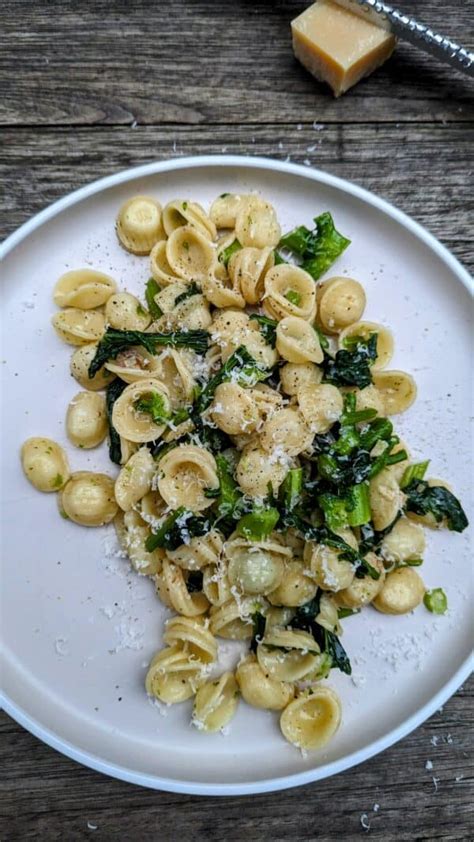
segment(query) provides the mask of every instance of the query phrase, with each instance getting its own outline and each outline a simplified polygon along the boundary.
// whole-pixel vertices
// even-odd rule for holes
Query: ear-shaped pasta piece
[[[165,385],[159,380],[152,378],[147,378],[133,383],[127,386],[114,404],[112,414],[112,423],[119,434],[132,442],[145,443],[159,438],[165,429],[166,424],[155,422],[152,413],[143,408],[145,403],[151,405],[152,399],[161,408],[163,416],[170,415],[170,402],[168,392]]]
[[[320,385],[322,378],[323,371],[312,363],[288,363],[282,366],[280,370],[280,380],[283,390],[286,394],[291,396],[296,395],[302,387]]]
[[[223,539],[221,534],[217,529],[213,529],[202,537],[192,537],[188,544],[184,544],[175,550],[167,550],[167,556],[171,561],[184,569],[191,570],[199,570],[210,565],[214,565],[218,563],[223,549]]]
[[[303,605],[313,599],[317,590],[317,585],[309,576],[303,564],[299,561],[286,561],[281,582],[277,588],[268,594],[268,599],[271,604],[277,606],[282,606],[295,607]]]
[[[302,415],[296,408],[286,407],[277,411],[266,420],[260,434],[261,447],[268,452],[270,460],[275,453],[280,455],[295,456],[304,451],[310,449],[314,437],[312,431],[306,423]]]
[[[106,437],[108,428],[105,399],[102,395],[88,391],[76,394],[69,404],[66,416],[66,430],[69,440],[77,447],[88,449],[98,446]]]
[[[179,445],[163,456],[158,465],[158,488],[162,497],[171,508],[175,509],[182,506],[194,512],[202,511],[212,505],[213,500],[205,494],[206,490],[217,489],[219,485],[216,462],[212,454],[208,451],[193,445]]]
[[[89,527],[103,526],[113,520],[118,510],[114,495],[114,481],[106,474],[81,471],[72,474],[70,478],[58,496],[59,509],[61,514],[78,524]]]
[[[318,285],[317,294],[318,322],[324,330],[331,334],[337,334],[349,325],[359,321],[365,308],[366,300],[365,292],[361,284],[356,280],[345,277],[334,277],[327,280]]]
[[[210,337],[212,342],[220,348],[221,352],[222,362],[226,360],[238,346],[249,332],[251,323],[249,317],[246,313],[233,309],[224,309],[215,313],[210,330]]]
[[[101,312],[94,310],[85,310],[74,308],[67,308],[53,315],[52,322],[53,326],[58,336],[64,341],[69,344],[77,346],[82,346],[100,339],[105,331],[105,321],[104,316]]]
[[[71,355],[70,370],[71,374],[82,387],[88,390],[95,391],[103,389],[115,379],[115,375],[104,366],[102,366],[93,378],[89,378],[88,370],[91,363],[96,354],[98,345],[97,343],[90,343],[77,348],[78,349]]]
[[[321,748],[328,743],[339,727],[341,720],[341,703],[336,693],[328,687],[318,687],[301,694],[287,705],[280,718],[280,727],[284,737],[291,743],[301,749],[310,750]]]
[[[114,375],[118,376],[120,379],[129,384],[142,380],[148,380],[152,377],[158,379],[156,372],[158,367],[158,356],[149,353],[146,349],[141,346],[133,346],[119,353],[115,359],[110,361],[105,364],[105,368]]]
[[[196,592],[190,593],[187,588],[186,581],[182,569],[171,562],[164,557],[161,573],[155,577],[155,581],[158,595],[162,602],[169,607],[174,609],[177,613],[189,617],[195,617],[204,614],[209,607],[209,603],[203,592]]]
[[[295,316],[311,322],[316,315],[316,285],[312,277],[304,270],[291,264],[279,264],[268,271],[265,277],[265,297],[263,303],[264,309],[270,316],[279,320],[289,316]]]
[[[125,465],[131,457],[137,451],[139,447],[139,443],[132,442],[120,436],[120,440],[121,456],[120,465]]]
[[[208,681],[199,688],[196,695],[193,710],[192,723],[200,730],[215,732],[225,727],[234,715],[238,704],[238,686],[232,672],[224,672],[217,681]]]
[[[393,355],[394,347],[394,341],[393,336],[389,329],[383,325],[367,321],[358,321],[351,324],[340,332],[338,339],[339,349],[344,349],[348,347],[346,340],[356,337],[360,337],[366,341],[375,333],[377,336],[377,356],[372,365],[373,370],[383,369],[390,361]]]
[[[158,529],[161,524],[161,520],[167,509],[166,504],[157,490],[151,490],[140,500],[140,514],[144,521],[156,529]]]
[[[275,247],[281,238],[281,229],[274,209],[270,203],[254,195],[250,195],[237,212],[235,223],[235,230],[236,236],[241,245],[258,248]]]
[[[211,325],[212,321],[209,304],[204,295],[196,294],[180,302],[173,310],[173,317],[177,324],[181,330],[186,329],[190,330],[199,329],[206,329]]]
[[[162,570],[162,562],[165,556],[165,551],[159,547],[150,553],[146,549],[146,541],[151,533],[149,528],[137,512],[132,510],[125,512],[119,510],[114,520],[114,525],[119,542],[123,550],[127,555],[135,571],[140,575],[156,576]]]
[[[337,600],[338,604],[351,609],[358,609],[372,602],[383,587],[385,578],[385,569],[381,560],[373,553],[368,553],[366,557],[371,566],[378,570],[380,575],[378,579],[374,579],[367,575],[362,578],[354,577],[351,584],[346,588],[337,593]]]
[[[191,656],[206,664],[214,663],[217,659],[217,643],[215,638],[209,630],[209,621],[199,617],[176,616],[166,621],[163,637],[164,642],[170,646],[178,646],[183,649]]]
[[[53,297],[55,304],[60,308],[74,307],[86,310],[97,308],[105,304],[109,298],[116,290],[115,281],[107,275],[96,270],[88,269],[80,269],[67,272],[59,278],[54,288]]]
[[[120,507],[123,511],[128,511],[134,507],[151,489],[153,477],[156,471],[156,464],[148,448],[143,446],[131,457],[121,470],[115,482],[115,497]]]
[[[237,601],[233,598],[221,605],[213,605],[210,610],[210,630],[216,635],[225,639],[242,640],[251,638],[253,633],[252,614],[255,610],[255,598],[244,598]]]
[[[324,357],[316,331],[313,328],[308,322],[300,318],[291,316],[287,316],[280,321],[277,327],[276,336],[276,346],[280,356],[292,363],[300,364],[309,362],[318,363],[322,362]]]
[[[304,386],[298,389],[297,396],[298,405],[301,413],[313,434],[320,434],[328,432],[331,427],[339,420],[343,410],[343,397],[339,390],[334,386],[330,384],[322,384],[314,386]]]
[[[70,471],[66,455],[62,447],[49,438],[33,437],[25,441],[21,449],[21,457],[23,470],[27,479],[38,490],[44,492],[57,492],[66,484],[70,477]]]
[[[123,204],[119,211],[116,224],[116,231],[120,242],[126,250],[134,254],[141,255],[148,255],[156,242],[164,238],[164,234],[161,222],[161,206],[155,199],[145,196],[137,196],[130,199]]]
[[[402,371],[373,371],[373,381],[382,398],[386,415],[392,415],[404,412],[412,405],[416,398],[417,392],[416,384],[412,376]]]
[[[230,435],[253,432],[256,428],[259,420],[259,413],[250,393],[236,383],[226,382],[219,385],[216,389],[213,402],[209,410],[213,421],[220,429]]]
[[[192,658],[182,649],[176,646],[166,648],[157,653],[152,660],[145,681],[145,685],[148,695],[158,699],[166,704],[172,704],[184,701],[192,697],[200,686],[205,680],[205,669],[200,662]]]
[[[193,226],[184,226],[176,229],[170,236],[166,244],[166,257],[174,273],[188,283],[195,281],[204,284],[212,268],[216,262],[216,252],[210,241]]]
[[[257,645],[257,656],[258,662],[263,672],[276,681],[292,682],[310,678],[314,673],[318,672],[322,658],[319,647],[312,635],[308,632],[299,630],[279,628],[275,626],[266,632],[262,642]]]
[[[163,240],[156,243],[150,253],[150,269],[152,276],[160,286],[165,286],[179,282],[181,280],[174,272],[168,261],[166,254],[166,241]]]
[[[386,614],[399,615],[412,611],[422,602],[425,592],[425,586],[419,574],[411,567],[401,567],[387,574],[384,584],[372,604],[379,611]]]
[[[231,586],[235,586],[244,593],[250,595],[267,594],[274,590],[281,583],[284,572],[284,553],[288,549],[272,542],[253,542],[238,538],[227,542],[224,546],[225,555],[228,560],[227,575]]]
[[[404,496],[399,487],[395,474],[390,467],[383,470],[369,481],[369,497],[373,526],[377,531],[381,531],[387,528],[395,519],[403,504]]]
[[[266,630],[268,631],[275,626],[284,627],[288,626],[291,621],[294,617],[296,612],[293,608],[285,606],[275,606],[271,605],[265,610]]]
[[[333,632],[339,635],[342,633],[342,629],[339,623],[338,614],[338,608],[336,602],[337,598],[324,592],[320,597],[320,609],[318,614],[315,619],[317,623],[328,631]]]
[[[258,708],[270,710],[279,710],[284,709],[294,695],[293,685],[282,681],[277,681],[264,671],[254,655],[249,655],[239,663],[236,672],[236,678],[244,700],[249,704]]]
[[[175,307],[175,303],[177,298],[188,290],[188,284],[182,280],[176,280],[175,282],[163,287],[154,297],[155,302],[164,314],[172,313]]]
[[[283,399],[280,393],[263,383],[259,383],[249,391],[252,399],[257,409],[260,420],[265,420],[272,415],[278,410],[283,407]]]
[[[424,531],[422,526],[411,521],[406,518],[400,518],[395,524],[391,531],[384,537],[381,547],[381,554],[385,561],[394,563],[398,563],[410,560],[422,558],[425,549],[426,543]]]
[[[187,226],[192,226],[201,234],[209,240],[214,240],[217,234],[215,224],[198,203],[188,200],[177,199],[168,203],[163,210],[163,225],[165,231],[169,238],[177,229]]]
[[[246,247],[234,253],[231,258],[228,265],[228,271],[236,289],[239,289],[247,304],[258,304],[263,297],[265,288],[264,279],[267,272],[274,264],[274,252],[272,248],[268,247],[261,249]]]
[[[172,407],[177,408],[181,407],[187,404],[192,403],[196,384],[192,372],[191,367],[185,353],[174,349],[169,348],[164,350],[156,361],[156,365],[153,375],[157,379],[164,384]]]
[[[390,466],[390,470],[397,481],[400,484],[404,473],[409,464],[410,454],[408,447],[401,439],[391,450],[391,454],[395,454],[403,450],[407,453],[407,458],[395,464]]]
[[[248,194],[240,194],[224,193],[215,199],[211,206],[209,215],[218,229],[226,228],[234,228],[238,212],[242,209],[251,196]]]
[[[356,411],[359,411],[367,409],[375,409],[379,417],[383,417],[385,413],[385,409],[384,402],[380,393],[376,387],[371,384],[360,390],[359,389],[353,390],[356,396]]]
[[[227,575],[225,567],[221,560],[218,563],[210,565],[204,568],[203,575],[203,591],[212,606],[220,606],[231,599],[231,587]]]
[[[105,309],[105,317],[106,321],[111,327],[122,330],[133,330],[144,331],[149,325],[151,321],[151,316],[143,307],[137,297],[125,292],[121,292],[113,295],[107,301]]]
[[[206,277],[202,279],[201,284],[203,293],[206,299],[212,304],[217,307],[222,308],[236,307],[241,308],[245,308],[245,300],[237,284],[224,276],[221,264],[214,264],[210,269]]]
[[[236,471],[236,478],[239,485],[244,492],[254,497],[265,497],[268,492],[268,485],[271,484],[273,491],[277,492],[289,469],[289,456],[285,453],[274,452],[270,456],[267,451],[260,447],[255,447],[251,445],[243,449]]]
[[[354,578],[355,573],[353,565],[347,560],[340,558],[341,553],[323,544],[316,544],[312,542],[306,542],[304,550],[304,560],[309,567],[310,574],[318,586],[325,590],[336,592],[340,591],[350,586]],[[351,530],[349,528],[338,531],[339,536],[355,550],[358,546],[357,541]]]

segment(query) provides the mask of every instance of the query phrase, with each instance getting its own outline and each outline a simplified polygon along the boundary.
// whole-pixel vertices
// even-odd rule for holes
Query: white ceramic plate
[[[129,572],[124,560],[116,557],[113,530],[84,530],[57,517],[55,496],[38,494],[23,477],[18,456],[21,441],[32,435],[47,435],[67,445],[64,429],[65,407],[79,387],[67,372],[71,349],[56,338],[50,325],[53,283],[64,270],[87,265],[112,273],[120,285],[140,294],[149,275],[147,258],[133,258],[118,247],[113,227],[118,205],[135,193],[155,194],[162,202],[181,195],[207,204],[221,191],[259,191],[276,206],[284,231],[329,208],[352,244],[335,268],[363,281],[368,299],[366,318],[388,324],[396,336],[396,354],[391,367],[412,371],[419,386],[419,399],[398,425],[414,456],[432,459],[431,475],[447,478],[467,505],[469,497],[468,441],[470,342],[468,274],[430,234],[384,201],[355,186],[318,171],[265,159],[226,156],[175,160],[129,170],[79,190],[45,210],[15,233],[4,245],[3,320],[3,527],[2,626],[5,648],[3,676],[5,710],[30,731],[70,757],[108,774],[149,787],[200,794],[242,794],[273,790],[317,780],[357,764],[394,743],[432,714],[468,676],[472,618],[467,534],[429,533],[423,576],[428,587],[444,586],[451,606],[447,617],[434,617],[422,607],[410,616],[386,617],[370,609],[346,621],[344,642],[353,662],[353,679],[333,671],[330,681],[343,699],[343,724],[325,751],[304,757],[281,737],[276,716],[241,705],[227,735],[205,736],[189,726],[190,702],[162,711],[148,703],[143,686],[146,665],[159,646],[164,611],[154,596],[152,583]],[[104,446],[97,451],[77,452],[68,446],[73,469],[112,470]]]

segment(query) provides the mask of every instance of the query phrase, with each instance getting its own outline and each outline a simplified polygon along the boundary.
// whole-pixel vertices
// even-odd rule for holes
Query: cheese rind
[[[319,80],[328,83],[336,97],[339,96],[386,61],[392,53],[396,43],[394,36],[364,19],[328,0],[319,0],[291,22],[294,54],[307,70]]]

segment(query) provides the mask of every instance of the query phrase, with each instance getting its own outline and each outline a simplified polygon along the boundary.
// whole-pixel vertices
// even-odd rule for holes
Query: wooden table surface
[[[222,152],[269,156],[316,166],[362,185],[393,202],[431,230],[467,266],[473,265],[472,231],[468,225],[469,203],[472,214],[473,116],[472,82],[403,43],[385,67],[337,101],[296,63],[291,52],[289,21],[306,6],[303,2],[201,1],[49,0],[4,0],[0,44],[1,87],[0,122],[2,141],[0,160],[4,199],[0,230],[5,236],[46,205],[91,180],[137,164],[184,155]],[[474,682],[467,683],[439,712],[402,742],[364,764],[332,779],[281,793],[242,798],[205,799],[150,791],[108,778],[76,764],[39,742],[4,714],[0,714],[2,775],[1,840],[98,838],[144,840],[208,839],[213,840],[354,839],[366,835],[383,840],[470,840],[474,839],[472,752],[469,745]],[[471,4],[454,0],[400,0],[399,5],[473,48]]]

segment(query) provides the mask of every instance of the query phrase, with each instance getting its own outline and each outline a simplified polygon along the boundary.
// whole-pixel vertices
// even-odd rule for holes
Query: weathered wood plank
[[[307,163],[358,183],[392,201],[427,227],[465,263],[471,266],[474,256],[468,221],[473,202],[468,166],[474,141],[474,125],[442,126],[405,124],[398,127],[365,125],[334,126],[326,125],[318,131],[304,125],[299,129],[280,126],[200,127],[198,136],[194,127],[105,127],[93,129],[4,129],[0,168],[6,204],[3,233],[7,234],[44,206],[73,189],[90,181],[118,170],[154,160],[181,155],[223,152],[267,156]]]
[[[3,80],[0,120],[3,124],[60,125],[104,124],[223,123],[281,123],[322,121],[339,122],[465,121],[473,118],[472,84],[463,76],[409,45],[401,44],[390,62],[346,96],[337,101],[298,64],[292,54],[289,23],[306,5],[298,0],[272,2],[239,0],[222,5],[208,0],[163,0],[159,3],[143,0],[131,4],[123,0],[76,4],[70,0],[38,3],[5,0],[2,9],[3,27],[0,36],[0,73]],[[431,0],[405,1],[400,5],[464,42],[472,39],[472,16],[469,4]]]
[[[6,773],[1,786],[4,819],[2,839],[11,841],[28,839],[75,840],[96,836],[105,839],[173,842],[177,839],[237,842],[242,839],[261,840],[319,840],[329,842],[365,837],[393,842],[404,840],[471,840],[474,827],[474,811],[472,798],[473,764],[468,733],[473,724],[474,678],[424,725],[400,743],[377,757],[339,776],[297,789],[249,798],[228,797],[207,799],[150,791],[102,776],[76,764],[45,746],[18,726],[4,714],[0,715],[0,760]],[[370,824],[370,831],[365,830],[361,822]],[[88,821],[97,831],[87,828]]]

